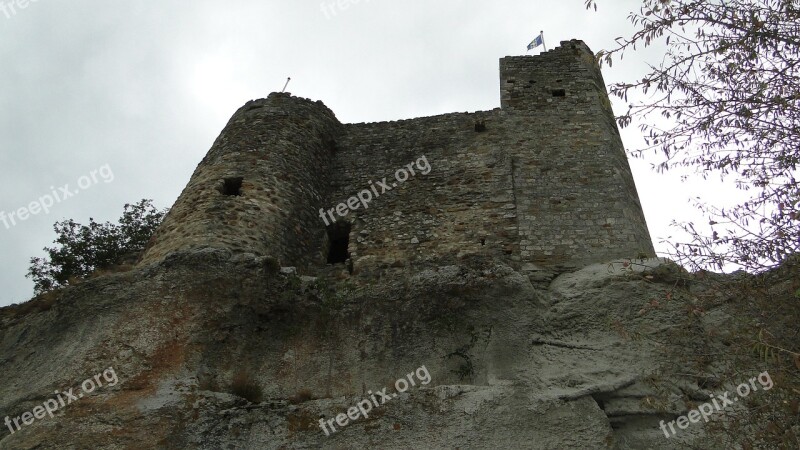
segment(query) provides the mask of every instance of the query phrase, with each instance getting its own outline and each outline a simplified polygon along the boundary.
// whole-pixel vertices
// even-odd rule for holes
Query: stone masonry
[[[333,241],[345,239],[350,269],[357,271],[377,266],[394,267],[480,255],[503,258],[516,264],[531,263],[539,267],[576,266],[619,258],[655,254],[601,73],[591,51],[582,41],[573,40],[541,55],[507,57],[500,60],[501,108],[473,113],[460,113],[380,123],[341,124],[324,104],[275,92],[267,98],[248,102],[233,115],[149,244],[142,263],[156,263],[175,251],[193,248],[217,248],[275,258],[279,264],[309,271],[326,266]],[[396,187],[372,200],[368,208],[352,211],[328,227],[320,216],[320,209],[329,210],[386,177]],[[395,171],[425,156],[432,170],[427,175],[417,174],[401,184],[396,182]]]

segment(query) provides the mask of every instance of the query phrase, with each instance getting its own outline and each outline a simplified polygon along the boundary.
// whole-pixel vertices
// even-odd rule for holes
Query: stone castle
[[[500,59],[501,107],[490,111],[450,114],[389,122],[342,124],[324,104],[281,93],[247,103],[232,116],[150,243],[141,262],[156,263],[177,250],[206,247],[272,257],[282,264],[306,271],[334,262],[347,262],[352,272],[372,266],[396,267],[428,261],[482,255],[540,267],[572,266],[655,253],[599,66],[583,41],[573,40],[537,56],[517,56]],[[328,210],[385,178],[393,182],[395,171],[424,156],[430,162],[430,174],[415,176],[380,197],[327,227],[319,209]]]
[[[757,327],[772,347],[797,353],[798,291],[797,262],[762,275],[691,273],[662,258],[610,262],[653,252],[634,184],[599,70],[589,49],[578,40],[541,55],[501,59],[502,107],[497,110],[372,124],[341,124],[323,104],[280,94],[248,103],[233,116],[136,264],[101,272],[20,304],[0,309],[0,449],[125,448],[179,449],[420,448],[441,449],[724,449],[746,441],[753,448],[797,448],[800,368],[753,350],[754,318],[767,317]],[[733,394],[748,378],[753,393],[729,412],[716,414],[708,425],[692,415],[723,392]],[[394,188],[326,226],[321,215],[384,179]],[[403,391],[399,382],[424,367],[427,379]],[[380,392],[369,414],[350,412]],[[411,163],[417,173],[403,182],[394,175]],[[46,405],[65,399],[54,415]],[[112,385],[104,375],[110,370],[119,378]]]

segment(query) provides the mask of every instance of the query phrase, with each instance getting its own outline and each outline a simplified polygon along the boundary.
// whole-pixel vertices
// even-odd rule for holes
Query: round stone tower
[[[236,252],[275,257],[284,265],[303,266],[320,261],[326,226],[316,213],[327,196],[329,185],[329,167],[341,125],[332,112],[320,102],[293,97],[286,93],[273,93],[266,99],[250,101],[235,113],[195,171],[190,181],[149,243],[142,260],[145,264],[160,261],[173,251],[197,248],[225,248]]]

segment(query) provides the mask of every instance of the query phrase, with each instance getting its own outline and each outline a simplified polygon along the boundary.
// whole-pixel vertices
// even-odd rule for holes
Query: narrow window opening
[[[555,97],[565,97],[566,95],[565,89],[554,89],[556,90],[552,90],[552,96]]]
[[[342,222],[327,226],[327,231],[329,244],[327,262],[329,264],[335,264],[344,263],[349,259],[350,255],[348,250],[349,244],[349,237],[351,229],[351,225],[348,223],[340,223]]]
[[[480,241],[482,246],[486,245],[485,244],[486,239],[485,241],[485,239],[481,239]]]
[[[241,188],[242,189],[243,177],[235,177],[233,178],[225,178],[221,191],[222,194],[226,196],[242,196]]]
[[[485,132],[486,130],[486,126],[484,121],[480,121],[475,123],[475,131],[478,132]]]
[[[513,78],[510,79],[509,80],[508,78],[507,83],[511,83],[511,84],[515,83],[516,80]]]

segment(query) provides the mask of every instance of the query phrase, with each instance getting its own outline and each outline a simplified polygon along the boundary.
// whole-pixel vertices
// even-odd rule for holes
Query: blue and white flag
[[[543,37],[541,34],[535,38],[528,46],[526,49],[531,50],[541,45],[543,45]]]

